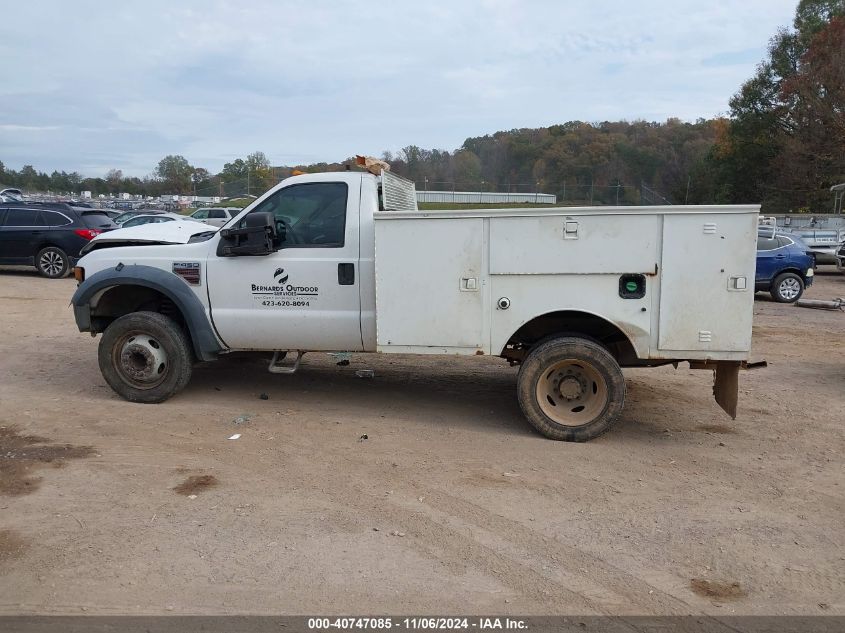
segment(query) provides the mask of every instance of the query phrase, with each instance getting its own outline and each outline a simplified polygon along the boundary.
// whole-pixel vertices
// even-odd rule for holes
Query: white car
[[[214,234],[219,229],[183,217],[181,221],[164,222],[117,229],[100,233],[80,250],[80,255],[103,248],[118,246],[187,244],[197,241],[203,241]]]
[[[243,209],[236,207],[208,207],[199,209],[188,217],[210,225],[220,227],[224,226],[230,219],[238,214]]]
[[[150,224],[154,224],[177,221],[189,221],[194,222],[195,220],[189,216],[185,216],[174,213],[158,213],[156,214],[142,214],[131,217],[120,224],[121,228],[128,228]]]

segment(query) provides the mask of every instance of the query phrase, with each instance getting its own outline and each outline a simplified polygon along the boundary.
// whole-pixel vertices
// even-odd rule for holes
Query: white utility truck
[[[98,362],[106,380],[119,395],[133,402],[163,402],[189,382],[193,364],[234,351],[273,352],[270,372],[293,373],[305,351],[498,356],[519,367],[516,394],[527,419],[543,436],[584,442],[607,430],[622,411],[626,387],[620,367],[643,367],[688,362],[692,368],[715,371],[715,400],[735,418],[739,369],[745,365],[750,351],[758,206],[612,207],[418,211],[413,183],[384,170],[378,175],[355,171],[298,175],[279,183],[217,231],[167,239],[166,226],[149,239],[140,233],[124,240],[117,231],[90,242],[74,273],[80,283],[72,301],[79,330],[102,334]],[[295,362],[282,362],[287,353],[296,353]]]

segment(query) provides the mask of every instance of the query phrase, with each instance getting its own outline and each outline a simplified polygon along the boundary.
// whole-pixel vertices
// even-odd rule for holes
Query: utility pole
[[[685,201],[685,205],[688,204],[690,188],[691,180],[691,176],[688,176],[688,181],[686,191]]]

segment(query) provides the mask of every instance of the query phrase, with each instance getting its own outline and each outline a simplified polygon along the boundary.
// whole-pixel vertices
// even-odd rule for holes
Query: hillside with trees
[[[799,0],[792,28],[781,29],[770,41],[768,55],[730,101],[730,117],[684,122],[675,118],[659,123],[643,121],[590,122],[572,121],[544,128],[516,129],[468,139],[454,151],[409,146],[383,155],[397,173],[415,180],[418,190],[545,192],[556,194],[562,203],[625,204],[652,203],[762,203],[764,212],[803,211],[820,213],[830,209],[830,185],[845,181],[845,0]],[[159,195],[165,193],[232,196],[246,193],[258,195],[296,169],[311,171],[341,170],[350,159],[335,163],[272,167],[262,151],[228,163],[215,175],[177,155],[164,157],[147,178],[124,177],[119,169],[110,170],[103,178],[86,178],[75,172],[40,173],[29,164],[17,172],[0,165],[0,184],[38,191]]]

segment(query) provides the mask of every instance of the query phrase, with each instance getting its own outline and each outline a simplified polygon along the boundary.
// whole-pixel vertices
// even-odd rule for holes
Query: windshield
[[[120,214],[113,218],[113,221],[117,224],[121,224],[127,220],[138,215],[138,212],[125,212]]]

